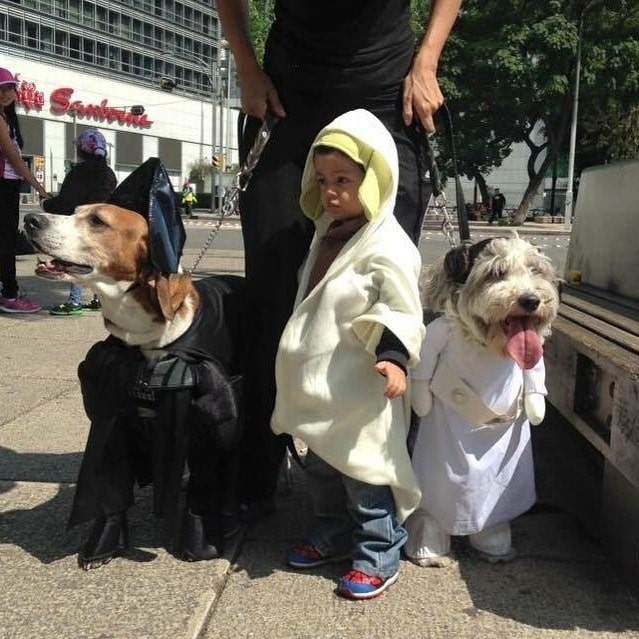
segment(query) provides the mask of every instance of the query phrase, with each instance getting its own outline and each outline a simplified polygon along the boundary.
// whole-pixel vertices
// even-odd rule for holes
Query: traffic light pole
[[[215,199],[218,168],[215,163],[217,130],[216,118],[217,102],[216,98],[218,81],[217,74],[217,61],[215,57],[211,57],[211,77],[212,81],[211,94],[212,126],[211,155],[211,213],[215,215]]]

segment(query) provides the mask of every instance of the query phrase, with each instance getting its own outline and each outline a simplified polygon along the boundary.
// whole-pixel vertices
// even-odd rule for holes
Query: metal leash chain
[[[277,121],[273,115],[267,115],[259,129],[254,142],[241,169],[235,175],[232,186],[228,189],[223,198],[220,208],[220,217],[208,236],[203,246],[188,273],[193,274],[217,235],[225,218],[239,211],[239,195],[247,189],[251,177],[255,169]]]
[[[430,208],[439,209],[443,217],[441,228],[442,232],[448,240],[451,248],[455,248],[457,244],[454,233],[454,227],[451,221],[451,217],[448,210],[447,199],[445,193],[442,191],[441,193],[434,197],[434,205]]]

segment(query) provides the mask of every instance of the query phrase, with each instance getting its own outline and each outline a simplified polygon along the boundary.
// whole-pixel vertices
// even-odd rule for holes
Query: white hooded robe
[[[319,244],[333,218],[318,209],[319,197],[313,164],[313,150],[309,151],[303,176],[301,204],[305,214],[315,219],[316,231],[307,260],[302,268],[295,307],[281,337],[276,363],[277,394],[271,429],[276,433],[287,433],[303,440],[319,457],[344,474],[370,484],[390,486],[394,496],[398,521],[403,522],[420,501],[420,489],[409,458],[406,443],[410,414],[407,394],[391,401],[384,396],[385,378],[375,371],[375,351],[384,328],[389,328],[409,351],[408,367],[417,365],[424,330],[418,284],[421,261],[418,251],[393,215],[397,186],[398,164],[396,147],[390,134],[377,118],[365,110],[356,110],[340,116],[318,134],[316,142],[333,130],[348,133],[374,150],[360,190],[360,201],[364,190],[378,184],[377,210],[366,209],[369,221],[347,242],[317,285],[304,297]]]

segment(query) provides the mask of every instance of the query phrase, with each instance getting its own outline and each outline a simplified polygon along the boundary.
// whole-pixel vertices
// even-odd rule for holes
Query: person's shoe
[[[93,298],[89,303],[81,305],[84,310],[93,311],[100,311],[102,308],[101,302],[97,298]]]
[[[128,546],[128,525],[125,512],[119,512],[101,517],[97,519],[84,546],[78,555],[78,566],[85,570],[97,568],[108,563],[114,558],[122,554]]]
[[[83,309],[82,305],[70,302],[66,302],[54,306],[50,308],[49,313],[50,315],[63,316],[81,315],[83,313]]]
[[[10,298],[0,297],[0,311],[7,313],[11,313],[18,314],[22,313],[29,314],[38,312],[41,308],[41,306],[25,297]]]
[[[188,216],[188,219],[199,219],[199,216],[195,214],[191,214],[193,215]]]
[[[393,575],[385,579],[377,576],[370,576],[358,570],[353,569],[344,575],[341,579],[336,590],[337,594],[349,599],[359,600],[366,599],[370,599],[378,596],[391,585],[397,581],[399,575],[399,571]]]
[[[300,569],[307,569],[316,567],[331,563],[336,563],[350,558],[349,554],[324,556],[313,544],[306,542],[302,542],[297,544],[287,551],[285,558],[289,566]]]

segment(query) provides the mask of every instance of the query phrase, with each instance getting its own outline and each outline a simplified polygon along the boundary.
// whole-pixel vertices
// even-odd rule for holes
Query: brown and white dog
[[[126,550],[128,537],[126,511],[133,502],[133,484],[154,483],[154,512],[169,516],[176,508],[185,459],[190,472],[184,517],[176,554],[192,561],[218,557],[224,537],[236,528],[236,482],[241,414],[240,332],[243,319],[243,277],[215,276],[194,282],[189,273],[159,273],[151,263],[148,222],[141,214],[110,204],[80,205],[70,217],[35,212],[24,217],[24,229],[31,244],[51,259],[38,265],[35,273],[48,279],[73,281],[92,288],[100,299],[105,326],[111,337],[93,346],[78,368],[85,408],[92,424],[79,476],[70,525],[95,519],[94,526],[79,556],[80,566],[86,569],[100,566]],[[167,365],[181,374],[179,384],[163,379],[157,391],[158,367]],[[146,393],[149,379],[155,380],[156,390]]]
[[[30,241],[38,251],[52,257],[51,261],[39,264],[35,274],[48,279],[73,281],[92,288],[100,299],[106,328],[111,334],[130,345],[138,346],[151,358],[154,352],[172,342],[186,331],[199,304],[199,297],[189,274],[173,274],[166,276],[153,271],[150,265],[148,250],[148,223],[142,215],[110,204],[90,204],[78,207],[73,215],[29,214],[25,217],[25,231]]]

